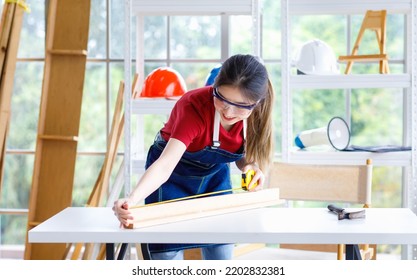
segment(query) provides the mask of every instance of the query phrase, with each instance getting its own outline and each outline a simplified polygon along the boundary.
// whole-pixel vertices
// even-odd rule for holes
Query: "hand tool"
[[[345,209],[338,207],[332,204],[331,204],[326,207],[330,210],[330,211],[338,215],[338,220],[349,219],[356,219],[365,218],[365,209],[359,211],[349,212],[345,211]]]
[[[252,180],[255,174],[255,171],[251,169],[246,172],[247,173],[242,173],[242,177],[241,184],[242,189],[246,191],[250,190],[254,188],[258,185],[257,182],[254,183],[250,189],[248,187]]]

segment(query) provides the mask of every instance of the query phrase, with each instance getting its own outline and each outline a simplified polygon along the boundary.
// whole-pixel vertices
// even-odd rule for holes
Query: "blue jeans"
[[[201,248],[202,256],[203,260],[231,260],[233,256],[233,252],[234,244],[226,244],[224,245],[215,245]],[[150,253],[151,260],[184,260],[184,253],[183,249],[178,251],[171,251],[160,253]]]

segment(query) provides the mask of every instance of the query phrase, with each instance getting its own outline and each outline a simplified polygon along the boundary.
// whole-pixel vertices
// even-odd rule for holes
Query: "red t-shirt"
[[[184,143],[187,147],[187,151],[194,152],[201,150],[207,146],[211,146],[213,141],[213,134],[214,116],[215,110],[212,92],[213,88],[210,86],[205,87],[189,91],[178,100],[171,113],[169,119],[161,131],[161,136],[167,141],[172,137]],[[220,132],[219,139],[221,143],[220,148],[230,152],[235,153],[243,146],[243,124],[241,120],[232,127],[230,131],[226,131],[220,124]]]

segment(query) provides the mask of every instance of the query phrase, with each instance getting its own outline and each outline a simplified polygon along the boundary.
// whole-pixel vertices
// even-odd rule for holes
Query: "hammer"
[[[332,204],[331,204],[326,207],[330,210],[330,211],[338,215],[338,220],[349,219],[356,219],[365,218],[365,209],[359,211],[349,212],[345,211],[345,209],[338,207]]]

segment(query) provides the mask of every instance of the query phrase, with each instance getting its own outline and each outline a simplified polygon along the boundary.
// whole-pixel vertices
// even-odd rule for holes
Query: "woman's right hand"
[[[113,206],[112,209],[114,212],[114,214],[120,222],[122,226],[123,225],[127,227],[132,221],[133,223],[133,216],[132,216],[130,211],[129,210],[130,203],[129,199],[125,198],[123,198],[115,201]]]

